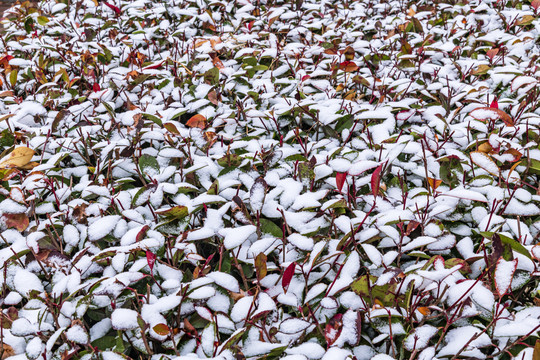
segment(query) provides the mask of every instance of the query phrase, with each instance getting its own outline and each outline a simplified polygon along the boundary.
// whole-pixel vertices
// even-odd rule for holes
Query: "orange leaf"
[[[505,150],[504,154],[509,154],[513,156],[514,157],[512,161],[512,162],[516,162],[520,160],[522,156],[522,155],[518,150],[514,149],[510,149],[506,151]]]
[[[19,232],[23,232],[29,225],[29,219],[24,213],[20,213],[18,214],[3,214],[4,221],[7,228],[14,228],[18,230]]]
[[[438,179],[436,179],[428,177],[427,179],[428,181],[429,186],[434,190],[436,190],[442,182],[442,180]]]
[[[531,3],[531,8],[532,6],[535,11],[539,9],[540,7],[540,0],[533,0]],[[538,340],[537,342],[537,346],[539,346],[539,353],[538,355],[540,360],[540,346],[538,344]]]
[[[491,49],[486,52],[486,56],[491,60],[498,54],[499,50],[499,48],[493,48],[495,49]]]
[[[345,72],[353,72],[358,70],[360,68],[354,62],[350,61],[345,61],[341,63],[340,62],[339,69],[344,71]]]
[[[477,108],[471,111],[469,115],[475,119],[482,122],[486,122],[490,120],[502,120],[506,126],[514,126],[514,122],[510,115],[499,109],[488,107],[480,107],[482,108]]]
[[[493,149],[491,145],[487,141],[478,146],[478,151],[482,152],[483,153],[490,153]]]
[[[207,125],[207,119],[202,115],[198,114],[193,116],[187,121],[186,126],[191,127],[191,128],[196,127],[201,129],[205,129]]]
[[[420,306],[422,307],[418,307],[417,309],[421,314],[425,316],[430,314],[431,312],[429,308],[428,307]]]

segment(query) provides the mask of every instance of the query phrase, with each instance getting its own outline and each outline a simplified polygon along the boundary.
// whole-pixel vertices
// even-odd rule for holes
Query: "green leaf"
[[[218,84],[219,82],[219,69],[216,67],[214,67],[208,70],[203,74],[204,80],[207,84],[214,85]]]
[[[153,329],[157,334],[164,336],[169,335],[170,331],[169,327],[165,324],[161,323],[154,326]]]
[[[288,156],[283,160],[288,161],[307,161],[307,160],[303,155],[299,154],[295,154]]]
[[[360,296],[367,302],[371,305],[371,298],[373,301],[378,300],[385,306],[390,306],[394,305],[396,298],[397,283],[381,285],[381,286],[374,285],[378,278],[374,276],[363,275],[356,280],[351,284],[351,288],[354,292]]]
[[[102,337],[97,339],[91,342],[91,345],[102,351],[108,350],[112,350],[113,348],[116,344],[116,336],[104,336]]]
[[[38,16],[37,20],[38,24],[43,26],[49,22],[49,19],[47,17],[43,16]]]
[[[163,127],[163,124],[160,118],[154,115],[153,115],[146,113],[142,113],[143,118],[144,118],[153,122],[157,124],[158,126]]]
[[[260,229],[262,233],[264,233],[269,234],[281,239],[283,237],[283,233],[281,228],[272,221],[268,219],[262,218],[259,219],[261,225]]]
[[[15,69],[10,72],[9,80],[12,87],[15,87],[17,80],[18,70]]]
[[[160,215],[164,216],[170,219],[183,219],[189,215],[189,211],[187,207],[185,206],[175,206],[171,208],[166,210],[160,211],[156,211],[157,214]]]
[[[140,171],[144,174],[148,172],[149,170],[153,173],[155,172],[159,173],[160,167],[155,157],[145,154],[143,154],[139,159],[139,167]]]

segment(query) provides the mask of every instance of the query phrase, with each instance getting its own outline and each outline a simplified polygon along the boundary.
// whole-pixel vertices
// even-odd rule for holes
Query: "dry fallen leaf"
[[[15,353],[13,349],[10,345],[3,343],[2,346],[2,355],[1,360],[7,359],[7,358],[15,355]]]
[[[22,167],[28,164],[32,158],[35,153],[35,151],[25,146],[16,148],[9,154],[0,160],[0,169],[10,168],[15,167]]]

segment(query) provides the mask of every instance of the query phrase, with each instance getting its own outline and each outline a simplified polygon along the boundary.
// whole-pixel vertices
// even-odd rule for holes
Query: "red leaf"
[[[146,250],[146,256],[148,265],[152,274],[153,271],[153,269],[156,259],[156,255],[149,250]]]
[[[167,60],[164,60],[160,62],[153,65],[150,65],[143,68],[143,70],[156,69],[157,69],[161,68],[166,61]]]
[[[341,333],[343,324],[342,319],[343,315],[338,313],[332,317],[327,324],[325,328],[325,338],[327,342],[327,348],[331,347],[334,342],[338,339]]]
[[[304,75],[301,80],[302,82],[307,80],[310,79],[310,75]]]
[[[376,168],[371,177],[371,184],[372,192],[375,198],[376,198],[379,192],[379,189],[381,174],[383,163]]]
[[[288,266],[284,272],[282,280],[282,286],[284,290],[284,293],[286,293],[288,289],[290,283],[294,274],[296,263],[294,262]]]
[[[93,84],[93,91],[95,92],[99,92],[101,89],[100,84],[99,86],[99,82],[98,84],[97,82]]]
[[[341,192],[347,175],[347,173],[342,173],[338,172],[336,175],[336,183],[338,191]]]
[[[136,242],[141,242],[139,241],[143,240],[144,236],[150,227],[148,225],[144,225],[141,230],[137,233],[136,238]]]
[[[496,98],[491,102],[490,107],[491,108],[499,109],[498,102]]]
[[[119,15],[121,14],[121,10],[117,7],[107,2],[104,2],[104,4],[114,11],[117,14],[115,15]]]

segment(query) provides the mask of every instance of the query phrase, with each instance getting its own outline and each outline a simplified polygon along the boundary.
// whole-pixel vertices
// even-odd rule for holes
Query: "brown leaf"
[[[359,66],[355,63],[351,61],[345,61],[339,64],[339,69],[344,71],[345,72],[353,72],[358,70],[359,68]]]
[[[15,353],[13,349],[10,345],[3,343],[2,344],[2,355],[1,360],[7,359],[8,357],[15,356]]]
[[[495,49],[491,49],[486,52],[486,56],[491,60],[497,55],[500,49],[498,48],[493,48]]]
[[[23,232],[29,225],[29,218],[24,213],[14,214],[8,214],[4,213],[3,216],[5,223],[6,227],[9,228],[14,228],[18,230],[19,232]]]
[[[343,51],[342,53],[345,55],[345,59],[349,61],[353,60],[355,56],[355,50],[351,46],[347,46]]]
[[[170,329],[169,328],[166,324],[161,323],[154,326],[153,329],[157,334],[165,336],[169,334],[170,333]]]
[[[180,133],[176,126],[172,123],[167,123],[163,124],[163,127],[169,131],[171,133],[177,135],[181,134]]]
[[[207,120],[202,114],[198,114],[193,116],[186,122],[186,126],[191,127],[191,128],[196,127],[201,129],[205,129],[207,126]]]
[[[428,307],[422,306],[420,307],[417,308],[417,309],[421,314],[425,316],[430,314],[431,312],[431,311]]]
[[[9,155],[0,160],[0,169],[7,168],[17,167],[21,167],[28,164],[34,155],[35,151],[27,147],[22,146],[14,149]]]
[[[219,101],[218,100],[218,96],[215,90],[213,90],[209,92],[207,96],[208,96],[208,99],[212,104],[217,105],[218,105]]]
[[[257,273],[257,278],[259,281],[264,278],[267,274],[267,257],[265,254],[261,252],[256,256],[255,261],[255,266]]]
[[[534,348],[533,353],[532,360],[540,360],[540,339],[537,339]]]
[[[85,213],[85,209],[86,209],[88,205],[86,204],[82,204],[74,207],[72,215],[79,224],[87,224],[87,214]]]

